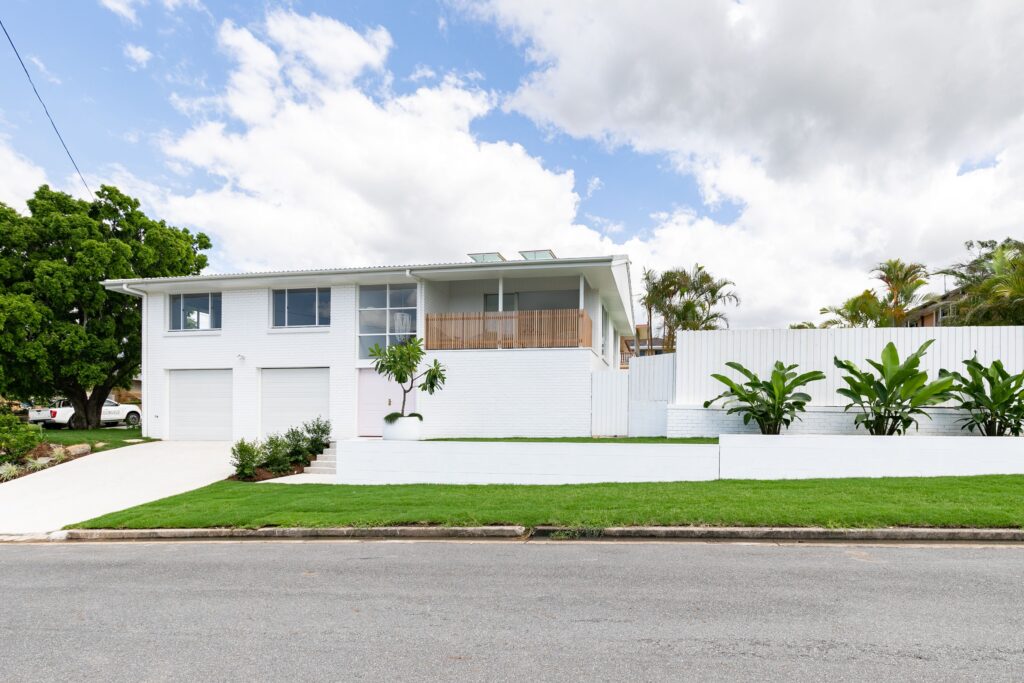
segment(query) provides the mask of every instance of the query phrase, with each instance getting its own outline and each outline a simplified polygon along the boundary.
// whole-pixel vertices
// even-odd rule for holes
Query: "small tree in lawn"
[[[368,352],[373,360],[374,369],[377,373],[399,384],[403,392],[401,408],[399,412],[393,412],[385,416],[385,420],[389,425],[404,417],[415,417],[422,421],[422,416],[418,413],[406,413],[407,396],[417,388],[431,394],[441,389],[446,379],[446,368],[435,359],[423,372],[418,371],[425,355],[422,340],[413,336],[404,342],[382,348],[375,343]]]

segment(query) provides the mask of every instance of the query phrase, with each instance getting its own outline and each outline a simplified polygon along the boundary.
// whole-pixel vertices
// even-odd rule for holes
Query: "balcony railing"
[[[426,314],[426,347],[431,350],[553,348],[588,348],[592,346],[592,322],[586,310],[568,310],[454,313]]]

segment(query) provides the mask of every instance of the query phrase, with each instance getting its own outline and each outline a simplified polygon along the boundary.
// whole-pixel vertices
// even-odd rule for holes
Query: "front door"
[[[358,436],[381,436],[384,415],[401,410],[402,391],[399,385],[384,378],[371,369],[363,369],[359,370],[358,395]],[[415,391],[407,398],[406,413],[415,411]]]

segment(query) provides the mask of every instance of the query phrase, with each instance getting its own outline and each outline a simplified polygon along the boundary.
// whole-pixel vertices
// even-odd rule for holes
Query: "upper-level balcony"
[[[586,310],[576,309],[559,309],[555,310],[529,310],[490,312],[427,313],[426,318],[426,348],[432,350],[559,348],[591,348],[593,340],[593,322]]]

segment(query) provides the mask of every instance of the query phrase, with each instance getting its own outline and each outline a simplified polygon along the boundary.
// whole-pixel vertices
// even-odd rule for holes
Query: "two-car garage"
[[[183,369],[169,371],[169,438],[173,440],[233,440],[233,372],[229,369]],[[259,371],[259,398],[260,436],[281,432],[319,416],[329,420],[329,368],[264,368]]]

